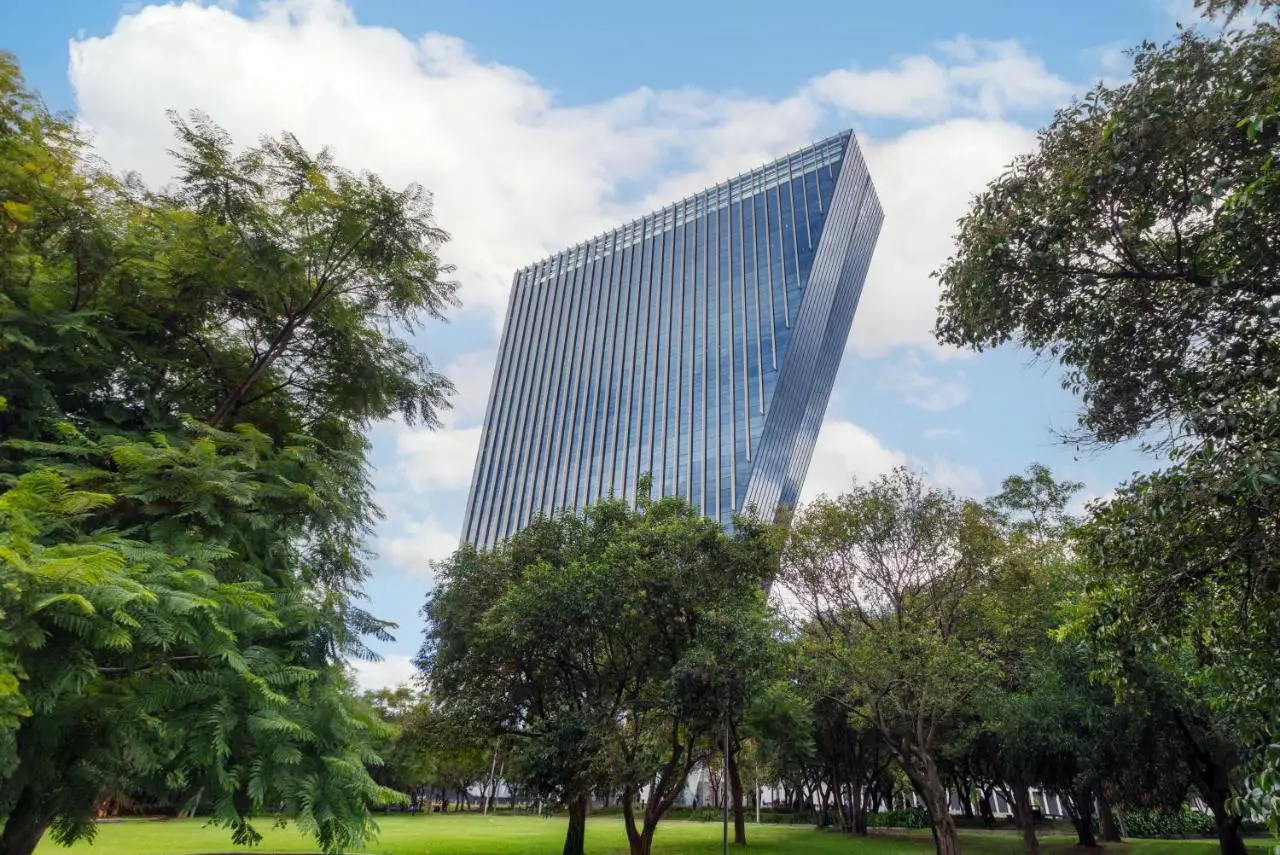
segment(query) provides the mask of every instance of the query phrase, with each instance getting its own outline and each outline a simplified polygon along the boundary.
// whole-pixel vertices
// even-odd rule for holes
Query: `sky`
[[[442,430],[426,431],[390,421],[373,428],[375,484],[386,518],[377,533],[369,609],[400,624],[394,642],[380,645],[383,661],[355,666],[362,684],[371,688],[405,681],[423,632],[420,609],[432,584],[431,562],[449,555],[457,543],[513,271],[603,230],[846,127],[855,128],[887,216],[803,492],[806,500],[905,463],[939,486],[979,498],[997,491],[1003,478],[1037,461],[1084,485],[1079,502],[1103,496],[1148,462],[1132,447],[1082,454],[1058,439],[1073,426],[1079,402],[1061,388],[1059,368],[1011,347],[977,355],[940,347],[931,336],[938,291],[929,274],[948,258],[954,226],[974,194],[1035,143],[1035,131],[1074,96],[1127,75],[1126,46],[1172,36],[1176,22],[1194,20],[1189,0],[902,0],[894,3],[817,0],[791,6],[756,0],[654,0],[637,4],[503,0],[285,0],[161,3],[67,0],[40,3],[0,2],[0,48],[15,51],[28,80],[53,108],[74,114],[102,158],[161,187],[173,177],[166,109],[204,111],[244,144],[287,129],[313,150],[328,144],[345,167],[373,170],[393,186],[419,182],[434,194],[437,223],[452,235],[441,255],[454,266],[463,304],[446,323],[429,323],[416,336],[417,345],[459,388]]]

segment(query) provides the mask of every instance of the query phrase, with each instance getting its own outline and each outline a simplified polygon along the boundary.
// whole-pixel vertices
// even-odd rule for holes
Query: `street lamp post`
[[[722,795],[723,813],[723,855],[728,855],[729,849],[729,795],[730,729],[729,705],[726,701],[724,724],[724,754]]]

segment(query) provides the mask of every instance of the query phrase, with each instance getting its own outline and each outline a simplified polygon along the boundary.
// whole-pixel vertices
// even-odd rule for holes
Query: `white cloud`
[[[1118,494],[1117,489],[1111,489],[1103,492],[1087,491],[1078,494],[1066,509],[1069,514],[1079,517],[1085,516],[1092,506],[1110,502],[1117,498]]]
[[[925,410],[937,412],[958,406],[968,400],[968,390],[964,382],[964,374],[957,372],[953,377],[946,379],[926,371],[918,354],[912,351],[899,361],[889,363],[880,371],[879,388],[897,391],[907,403]]]
[[[456,533],[445,529],[433,518],[429,517],[418,522],[406,522],[401,526],[398,534],[380,539],[379,552],[388,559],[391,564],[411,576],[429,579],[433,578],[433,563],[448,558],[458,547],[459,539]]]
[[[200,107],[244,143],[288,127],[308,146],[332,145],[343,164],[374,170],[393,185],[419,181],[435,194],[439,222],[454,234],[444,253],[456,265],[467,304],[496,312],[504,307],[512,271],[554,249],[609,225],[613,219],[611,174],[646,169],[657,154],[655,131],[638,125],[645,98],[625,98],[584,109],[552,108],[549,93],[520,70],[476,61],[456,38],[432,33],[415,42],[391,29],[358,25],[351,10],[337,0],[289,0],[263,3],[247,17],[196,4],[149,6],[120,20],[111,35],[72,43],[71,76],[83,120],[94,133],[100,153],[115,165],[138,170],[155,182],[172,174],[166,154],[170,135],[163,109]]]
[[[392,29],[362,25],[340,0],[267,0],[242,16],[221,8],[196,4],[149,6],[121,18],[112,34],[71,43],[71,78],[83,120],[107,161],[161,183],[172,175],[165,108],[202,108],[243,143],[287,127],[308,146],[332,145],[341,163],[375,170],[393,185],[419,181],[435,194],[438,222],[454,235],[443,255],[456,266],[465,306],[500,316],[515,269],[647,209],[805,143],[850,116],[947,119],[892,139],[862,139],[887,216],[852,339],[857,351],[876,354],[901,343],[933,346],[930,332],[938,291],[927,275],[946,258],[955,221],[975,191],[1034,141],[1030,131],[1001,117],[1007,112],[1045,106],[1063,98],[1069,87],[1015,43],[962,39],[940,45],[934,54],[905,57],[888,68],[840,69],[797,84],[793,93],[776,101],[688,89],[658,91],[642,88],[605,101],[572,107],[557,104],[551,92],[520,69],[479,60],[457,38],[433,32],[415,41]],[[655,189],[644,199],[625,197],[637,185]]]
[[[379,661],[373,662],[358,660],[350,661],[349,666],[354,673],[359,689],[366,691],[371,691],[387,688],[393,688],[412,683],[417,672],[410,656],[401,654],[389,654]]]
[[[495,356],[494,351],[467,352],[454,358],[444,367],[443,372],[453,383],[457,391],[451,398],[451,408],[441,412],[442,427],[436,429],[412,428],[397,419],[389,423],[395,446],[395,463],[383,483],[386,487],[418,494],[444,490],[464,490],[470,485],[482,430],[480,425],[486,409]],[[388,507],[389,516],[399,516],[400,508]]]
[[[961,118],[909,131],[893,140],[871,140],[866,146],[867,160],[885,211],[885,220],[851,332],[850,346],[862,355],[881,355],[898,345],[920,345],[939,355],[955,352],[935,344],[932,334],[940,288],[931,275],[951,254],[957,219],[967,212],[971,199],[1018,154],[1033,148],[1034,132],[1014,123]]]
[[[1200,9],[1196,9],[1196,0],[1154,0],[1156,7],[1165,13],[1170,23],[1211,31],[1222,30],[1233,32],[1240,32],[1251,28],[1261,21],[1275,18],[1277,12],[1272,8],[1265,8],[1259,3],[1250,3],[1229,22],[1222,13],[1215,18],[1207,18]]]
[[[854,482],[865,483],[900,466],[905,466],[922,475],[927,482],[941,489],[951,489],[963,496],[980,497],[984,492],[982,479],[974,467],[959,464],[937,455],[926,461],[888,447],[863,427],[843,419],[829,419],[822,425],[800,499],[801,503],[806,503],[821,495],[835,496],[847,491]]]
[[[825,102],[861,116],[883,116],[899,118],[936,119],[967,111],[995,119],[1006,112],[1054,106],[1071,94],[1071,84],[1048,71],[1040,60],[1031,56],[1015,41],[985,41],[962,37],[938,45],[943,58],[918,55],[901,58],[895,66],[879,69],[839,69],[811,80],[809,91]]]
[[[475,423],[481,421],[485,413],[496,360],[496,351],[489,350],[462,354],[448,363],[442,372],[453,384],[457,391],[451,399],[452,408],[442,414],[442,420],[448,425]]]
[[[1166,14],[1172,23],[1192,24],[1201,18],[1201,14],[1195,7],[1195,0],[1154,0],[1154,5]]]
[[[908,462],[906,455],[899,451],[889,449],[867,430],[851,422],[838,419],[828,419],[821,427],[804,486],[801,492],[801,502],[808,502],[821,495],[835,496],[847,491],[855,479],[863,483]]]
[[[482,428],[477,426],[465,428],[446,428],[438,430],[412,429],[397,423],[395,437],[397,457],[397,474],[414,490],[421,492],[434,490],[464,489],[469,486],[475,463]]]
[[[389,28],[362,25],[342,0],[265,0],[239,15],[222,7],[192,3],[150,6],[122,16],[109,36],[72,41],[70,74],[83,122],[105,160],[160,185],[173,175],[165,110],[200,107],[243,143],[289,128],[310,148],[329,144],[346,167],[374,170],[393,186],[419,182],[434,193],[438,222],[454,236],[442,253],[456,267],[465,309],[500,324],[515,269],[638,214],[799,146],[840,125],[873,117],[934,122],[893,136],[859,135],[887,216],[851,336],[852,351],[880,356],[905,344],[933,356],[951,355],[931,338],[939,288],[929,275],[948,257],[956,222],[978,190],[1035,141],[1032,131],[1006,116],[1064,101],[1070,87],[1016,43],[959,39],[885,67],[838,69],[800,82],[778,100],[686,88],[658,91],[643,87],[596,103],[562,106],[545,86],[518,68],[477,59],[459,39],[436,32],[414,39]],[[378,545],[391,564],[412,575],[430,576],[430,561],[448,555],[457,544],[452,521],[472,474],[493,363],[491,338],[463,354],[431,352],[460,390],[439,432],[391,424],[395,455],[382,496],[395,495],[394,520]],[[903,462],[931,472],[931,480],[967,493],[981,488],[976,471],[937,458],[925,464],[887,446],[858,425],[833,419],[822,430],[803,496],[844,490],[854,474],[864,481]],[[928,382],[919,369],[908,393],[922,407],[937,409],[959,402],[960,391]],[[430,509],[412,506],[430,492]]]

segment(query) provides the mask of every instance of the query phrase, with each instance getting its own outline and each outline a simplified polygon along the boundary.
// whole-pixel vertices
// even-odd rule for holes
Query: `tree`
[[[394,414],[431,425],[450,387],[401,336],[420,313],[440,314],[454,299],[435,252],[442,239],[422,190],[390,191],[375,178],[344,172],[327,152],[312,156],[288,133],[235,155],[227,135],[202,116],[175,122],[182,173],[174,193],[156,194],[96,163],[68,120],[50,114],[23,83],[11,56],[0,56],[0,384],[0,497],[29,495],[32,476],[59,480],[71,494],[107,497],[75,508],[69,522],[44,512],[22,525],[28,556],[99,546],[136,586],[126,601],[95,600],[73,586],[60,592],[15,547],[3,558],[17,588],[5,619],[27,630],[2,635],[8,729],[0,745],[0,852],[28,853],[48,826],[64,841],[91,834],[93,807],[101,794],[128,780],[184,802],[205,799],[239,842],[256,839],[249,817],[270,807],[294,815],[330,850],[352,845],[372,832],[369,804],[392,797],[365,774],[369,738],[381,725],[353,696],[340,668],[343,656],[370,655],[362,640],[390,629],[359,606],[367,556],[363,542],[379,515],[367,477],[368,424]],[[206,610],[205,631],[169,612],[180,607]],[[22,716],[24,700],[39,699],[38,715]]]
[[[518,749],[530,778],[526,783],[539,795],[561,799],[570,809],[569,827],[564,848],[566,855],[581,855],[585,839],[585,823],[590,795],[602,782],[604,732],[620,713],[628,673],[625,662],[596,654],[603,625],[619,616],[620,606],[605,579],[594,576],[579,558],[598,538],[602,545],[615,520],[603,512],[586,523],[571,517],[538,521],[516,537],[505,551],[486,552],[465,546],[437,571],[440,584],[427,603],[428,635],[419,661],[440,699],[455,717],[472,719],[478,731],[519,735]]]
[[[959,852],[959,843],[938,761],[938,741],[941,729],[998,672],[986,652],[988,635],[983,619],[984,586],[999,551],[999,535],[993,515],[978,504],[926,486],[919,477],[902,468],[835,499],[820,498],[797,514],[783,557],[781,581],[794,596],[807,629],[830,661],[831,694],[875,727],[928,808],[939,855]]]
[[[630,847],[633,855],[648,855],[658,823],[678,798],[690,771],[716,749],[728,707],[742,704],[743,671],[765,642],[763,584],[771,570],[765,550],[756,549],[751,528],[731,538],[681,499],[647,500],[644,484],[635,510],[620,501],[604,501],[583,513],[539,520],[494,551],[465,546],[437,570],[441,582],[426,606],[428,630],[420,661],[441,701],[454,714],[487,731],[508,735],[529,788],[567,804],[570,818],[564,850],[567,855],[582,853],[590,794],[600,790],[620,791]],[[640,790],[646,790],[642,816],[635,815]]]
[[[406,686],[368,693],[365,697],[394,730],[380,747],[381,766],[371,769],[371,774],[382,783],[408,795],[412,805],[427,801],[428,810],[435,793],[440,794],[442,812],[447,812],[451,794],[456,795],[458,810],[462,809],[471,787],[482,781],[490,785],[486,777],[490,771],[493,745],[465,723],[451,719],[431,697]]]
[[[814,727],[812,703],[800,693],[791,679],[779,681],[753,696],[746,720],[746,730],[757,743],[757,755],[763,765],[764,779],[783,788],[785,794],[789,795],[814,784],[817,750],[814,740]],[[794,799],[786,798],[787,809],[794,807]]]
[[[1049,635],[1057,623],[1059,605],[1076,579],[1069,538],[1075,522],[1065,510],[1072,496],[1083,486],[1078,483],[1057,481],[1046,467],[1033,463],[1025,473],[1006,477],[1000,493],[987,501],[1002,546],[987,583],[988,648],[993,661],[998,664],[998,677],[979,692],[969,712],[973,719],[960,727],[962,755],[971,750],[990,752],[992,756],[980,759],[989,782],[1005,785],[1028,855],[1038,852],[1029,788],[1035,785],[1050,786],[1061,781],[1059,758],[1073,756],[1073,749],[1058,744],[1067,737],[1050,723],[1072,705],[1059,705],[1061,693],[1052,691],[1058,671],[1045,667],[1057,654]],[[1088,822],[1083,824],[1081,844],[1090,845]],[[1078,788],[1066,786],[1068,798]]]
[[[1092,643],[1109,680],[1122,691],[1140,679],[1154,679],[1153,696],[1174,697],[1170,708],[1185,711],[1189,767],[1216,814],[1223,852],[1244,851],[1236,828],[1242,808],[1269,818],[1280,834],[1280,686],[1276,519],[1280,519],[1280,483],[1274,476],[1280,427],[1280,255],[1280,217],[1273,165],[1280,143],[1280,39],[1274,3],[1263,3],[1257,24],[1221,32],[1186,31],[1168,45],[1144,44],[1133,52],[1134,78],[1121,86],[1102,86],[1058,114],[1034,151],[983,192],[961,224],[956,253],[938,274],[944,290],[936,332],[941,341],[980,349],[1013,340],[1064,365],[1067,385],[1083,393],[1080,439],[1105,443],[1143,436],[1164,456],[1165,470],[1133,479],[1102,505],[1083,535],[1094,580],[1078,630]],[[1200,3],[1212,13],[1239,14],[1246,2]],[[1231,771],[1242,760],[1246,775]]]
[[[367,749],[379,726],[351,697],[339,671],[317,663],[315,643],[326,618],[306,599],[257,579],[232,577],[225,570],[237,555],[206,515],[224,502],[245,503],[257,488],[245,456],[262,450],[262,438],[249,436],[239,447],[207,440],[190,448],[116,442],[108,454],[80,440],[77,458],[98,454],[116,460],[120,472],[110,475],[77,465],[33,469],[0,495],[0,572],[5,584],[3,655],[9,675],[3,736],[0,853],[27,855],[50,826],[60,843],[93,835],[93,808],[103,793],[146,790],[185,802],[205,796],[213,803],[213,821],[232,828],[236,841],[254,842],[251,814],[281,807],[330,851],[353,845],[370,833],[368,806],[395,797],[368,778],[362,762],[378,762]],[[104,513],[163,490],[169,511],[184,524],[141,540],[100,524]],[[265,488],[290,491],[286,482]]]
[[[960,226],[955,253],[936,275],[943,287],[936,330],[939,341],[980,350],[1013,341],[1062,363],[1066,384],[1083,395],[1081,426],[1084,437],[1110,444],[1161,426],[1181,427],[1192,415],[1257,383],[1272,387],[1280,336],[1273,321],[1280,284],[1275,280],[1280,227],[1275,194],[1246,193],[1270,168],[1280,129],[1262,118],[1275,112],[1280,60],[1275,27],[1265,22],[1244,33],[1206,36],[1190,29],[1168,46],[1146,43],[1133,51],[1133,80],[1117,86],[1102,85],[1061,111],[1040,135],[1037,151],[1020,158],[976,199]]]

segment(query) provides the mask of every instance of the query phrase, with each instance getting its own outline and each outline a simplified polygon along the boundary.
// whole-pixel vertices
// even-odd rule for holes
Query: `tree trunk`
[[[1039,844],[1034,825],[1034,819],[1029,792],[1027,786],[1015,785],[1013,793],[1013,811],[1015,822],[1022,832],[1024,851],[1024,855],[1039,855]]]
[[[830,791],[828,787],[820,785],[818,789],[821,798],[819,806],[814,809],[817,811],[816,824],[819,828],[826,828],[830,826]]]
[[[653,839],[656,826],[650,826],[647,822],[636,839],[630,842],[630,855],[651,855]]]
[[[868,835],[867,803],[867,794],[859,783],[851,784],[851,799],[853,811],[852,830],[856,835],[864,836]]]
[[[841,830],[846,833],[852,833],[854,826],[854,808],[852,794],[852,787],[847,782],[840,785],[837,791],[837,802],[841,818]]]
[[[736,741],[731,745],[732,749],[726,758],[734,826],[734,837],[733,842],[737,845],[746,846],[744,798],[741,776],[738,760],[738,746]]]
[[[1221,855],[1247,855],[1248,850],[1240,833],[1241,818],[1236,816],[1226,816],[1222,822],[1215,816]]]
[[[486,786],[482,793],[482,812],[487,815],[490,809],[493,800],[493,796],[496,786],[497,747],[496,744],[492,752],[491,765],[488,781]]]
[[[1227,792],[1215,789],[1202,788],[1202,795],[1208,795],[1206,802],[1213,814],[1221,855],[1247,855],[1248,850],[1240,833],[1241,818],[1230,814],[1226,808]]]
[[[1186,741],[1186,759],[1193,774],[1193,778],[1202,798],[1210,809],[1214,817],[1221,855],[1247,855],[1247,849],[1240,834],[1241,817],[1231,815],[1226,806],[1230,793],[1230,774],[1238,760],[1233,748],[1211,737],[1211,746],[1205,747],[1184,717],[1175,710],[1174,719]]]
[[[7,817],[3,830],[0,834],[0,855],[32,855],[35,851],[52,819],[43,809],[40,798],[29,788],[25,788]]]
[[[585,826],[589,804],[589,794],[582,793],[569,802],[569,821],[562,855],[584,855],[585,845]]]
[[[1094,835],[1093,826],[1093,791],[1091,787],[1086,786],[1071,793],[1070,801],[1073,825],[1075,826],[1080,847],[1090,849],[1097,848],[1097,841]]]
[[[1100,835],[1103,842],[1122,842],[1122,836],[1119,830],[1112,806],[1100,787],[1098,795],[1098,803]]]
[[[657,826],[674,800],[674,795],[666,799],[661,798],[659,794],[651,791],[649,798],[645,801],[642,825],[637,825],[634,808],[634,801],[630,794],[624,799],[624,823],[628,839],[630,855],[651,855],[652,845]],[[681,781],[687,778],[688,770],[686,769]]]
[[[926,757],[921,759],[919,790],[930,818],[937,855],[959,855],[961,850],[954,819],[950,812],[950,802],[937,770],[931,758]]]
[[[989,829],[994,826],[994,814],[990,794],[984,792],[979,799],[979,812],[985,827]]]

